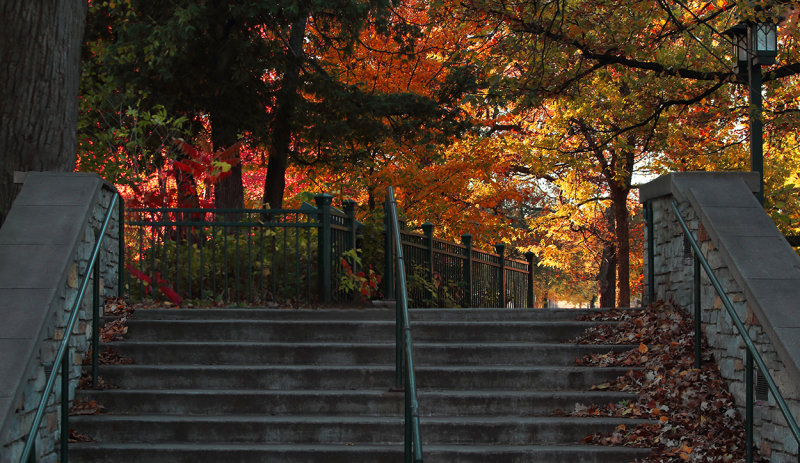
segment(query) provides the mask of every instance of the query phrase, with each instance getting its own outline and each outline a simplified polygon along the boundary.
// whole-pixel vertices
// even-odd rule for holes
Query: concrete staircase
[[[394,380],[394,310],[381,308],[340,310],[234,309],[190,309],[138,310],[130,321],[126,341],[112,343],[115,351],[136,361],[133,365],[101,366],[100,375],[117,389],[77,391],[77,397],[104,405],[104,414],[71,417],[70,427],[97,441],[70,445],[71,461],[146,462],[402,462],[402,394],[391,390]],[[550,417],[555,409],[573,410],[576,404],[609,403],[632,398],[622,393],[588,391],[591,385],[608,381],[624,373],[625,369],[576,367],[574,359],[588,352],[605,351],[618,347],[562,344],[593,323],[573,321],[579,311],[536,309],[412,309],[412,314],[425,462],[626,462],[647,454],[649,450],[581,445],[580,440],[591,432],[610,431],[623,422],[630,425],[639,421],[604,418]]]

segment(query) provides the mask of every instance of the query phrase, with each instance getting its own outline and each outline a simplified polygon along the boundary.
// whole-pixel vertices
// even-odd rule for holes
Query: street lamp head
[[[737,74],[746,74],[749,65],[748,42],[748,29],[746,23],[739,23],[723,32],[724,34],[730,37],[732,44],[732,55],[736,63],[736,68],[734,69]]]
[[[753,64],[760,65],[771,65],[776,63],[777,49],[777,24],[770,22],[751,23],[748,25],[749,39],[750,40],[749,47],[753,57]]]

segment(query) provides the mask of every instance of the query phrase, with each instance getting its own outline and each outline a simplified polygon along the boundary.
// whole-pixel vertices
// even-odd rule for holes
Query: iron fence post
[[[527,308],[535,308],[534,293],[535,276],[534,271],[535,266],[534,262],[535,254],[529,251],[524,254],[528,262],[528,272],[529,270],[527,281]]]
[[[472,242],[473,238],[471,234],[463,234],[461,237],[461,241],[465,248],[465,257],[463,261],[463,277],[465,286],[464,290],[465,292],[464,305],[467,307],[473,307],[473,292],[472,269],[473,265],[472,254]]]
[[[422,223],[422,228],[425,239],[426,252],[425,259],[426,276],[429,283],[431,284],[428,305],[433,306],[436,297],[435,290],[435,286],[433,266],[433,257],[434,253],[433,246],[433,235],[434,225],[429,222]]]
[[[499,288],[500,294],[498,307],[506,307],[506,299],[505,264],[505,249],[506,245],[502,243],[499,243],[494,246],[499,257],[500,266],[499,271]]]
[[[320,266],[318,271],[320,282],[320,300],[324,303],[330,302],[332,289],[331,280],[331,268],[332,262],[331,255],[332,251],[331,234],[331,208],[332,196],[324,193],[314,197],[319,213],[320,226],[319,231],[319,262]]]
[[[395,299],[394,288],[395,279],[394,276],[393,249],[393,236],[392,227],[390,223],[390,215],[389,204],[388,199],[384,204],[385,222],[384,220],[385,238],[385,268],[384,276],[385,292],[385,297],[390,300]]]
[[[119,197],[118,204],[118,222],[119,237],[118,250],[118,292],[117,297],[122,298],[124,294],[125,274],[125,270],[124,266],[125,262],[125,233],[124,210],[124,202],[121,197]]]

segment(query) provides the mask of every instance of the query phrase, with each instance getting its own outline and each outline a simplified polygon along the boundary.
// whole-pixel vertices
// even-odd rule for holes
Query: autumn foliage
[[[637,304],[640,293],[643,222],[637,199],[637,186],[658,174],[681,170],[747,170],[747,92],[729,59],[730,40],[720,33],[742,19],[780,20],[778,64],[764,68],[766,207],[784,233],[800,231],[798,148],[800,45],[797,12],[780,4],[723,0],[689,2],[585,0],[543,2],[398,0],[390,2],[252,2],[247,9],[226,2],[164,5],[132,1],[92,3],[85,51],[79,134],[79,169],[95,171],[118,185],[132,205],[195,207],[199,206],[294,207],[314,193],[329,192],[338,200],[354,198],[362,221],[378,217],[385,187],[393,184],[409,227],[434,221],[437,236],[457,241],[461,233],[471,233],[478,247],[504,242],[517,253],[535,252],[546,297],[567,302],[625,306]]]

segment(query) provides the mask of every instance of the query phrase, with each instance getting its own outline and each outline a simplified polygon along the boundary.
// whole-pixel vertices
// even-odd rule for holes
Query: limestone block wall
[[[800,260],[791,248],[765,252],[757,250],[750,253],[742,248],[750,245],[758,248],[761,241],[772,238],[777,231],[753,197],[747,174],[669,174],[643,189],[642,201],[650,201],[653,214],[654,300],[664,300],[693,311],[693,254],[671,205],[673,200],[677,201],[679,210],[748,332],[795,417],[800,417],[800,399],[797,363],[800,358],[795,339],[782,330],[784,315],[797,310],[800,296],[785,293],[769,300],[759,286],[784,287],[781,292],[791,287],[786,280],[794,277],[781,269],[796,267],[800,271]],[[701,314],[702,328],[723,376],[727,381],[743,417],[745,413],[745,344],[705,272],[701,269]],[[756,401],[754,409],[755,442],[762,454],[776,463],[797,461],[798,446],[773,398],[770,393],[767,401]],[[795,301],[794,307],[776,306],[778,300]],[[645,263],[646,283],[650,263]],[[767,220],[757,219],[759,212]]]
[[[46,374],[51,368],[60,371],[60,366],[53,363],[84,277],[87,273],[89,260],[108,208],[116,190],[95,175],[77,174],[31,173],[0,232],[0,269],[0,295],[0,316],[6,323],[7,330],[0,328],[0,356],[5,360],[0,365],[0,462],[18,462],[47,380]],[[79,310],[79,316],[71,336],[69,358],[71,363],[69,397],[71,401],[81,373],[81,362],[90,345],[92,317],[92,273]],[[114,208],[99,255],[101,299],[118,295],[119,255],[119,205]],[[36,440],[37,462],[59,462],[59,408],[61,392],[59,377],[48,401],[48,406]]]

